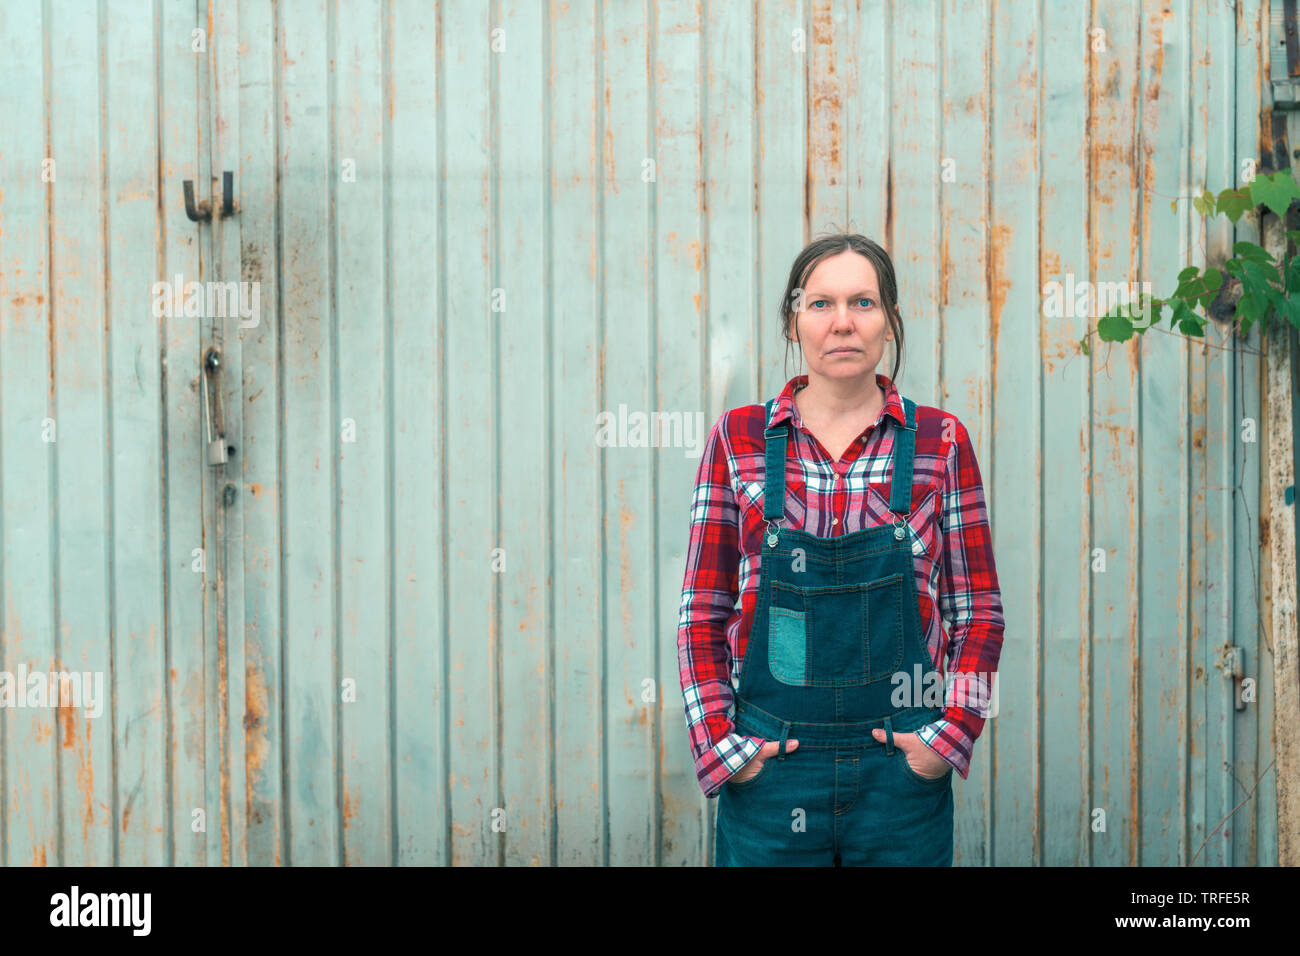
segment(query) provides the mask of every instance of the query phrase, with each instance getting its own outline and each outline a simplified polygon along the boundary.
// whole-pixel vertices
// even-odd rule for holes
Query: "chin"
[[[821,374],[828,378],[854,378],[871,376],[874,381],[875,367],[861,361],[857,362],[842,361],[829,363],[821,370]]]

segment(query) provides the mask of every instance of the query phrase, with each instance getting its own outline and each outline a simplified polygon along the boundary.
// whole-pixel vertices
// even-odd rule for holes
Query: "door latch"
[[[1222,649],[1222,663],[1224,679],[1232,679],[1234,710],[1239,711],[1247,709],[1242,694],[1244,677],[1244,648],[1230,644]]]
[[[202,382],[203,387],[202,399],[205,417],[205,435],[207,446],[207,461],[210,466],[219,466],[227,463],[227,449],[221,403],[220,373],[221,365],[220,351],[214,346],[210,346],[204,354]]]

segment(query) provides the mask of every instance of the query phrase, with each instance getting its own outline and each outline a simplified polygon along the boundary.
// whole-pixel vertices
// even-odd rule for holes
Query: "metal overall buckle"
[[[768,547],[776,547],[779,540],[779,528],[774,520],[768,518],[766,539]]]
[[[900,515],[896,514],[897,519],[894,523],[894,537],[898,540],[903,540],[906,536],[906,524],[905,520],[910,514],[910,510]]]

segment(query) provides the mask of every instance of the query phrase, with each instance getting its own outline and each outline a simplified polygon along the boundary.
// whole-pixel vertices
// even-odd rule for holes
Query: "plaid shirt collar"
[[[795,392],[809,383],[807,374],[797,376],[788,382],[774,404],[772,415],[766,427],[771,428],[790,418],[796,427],[802,427],[802,421],[794,400]],[[891,416],[899,426],[905,425],[905,414],[901,396],[891,379],[883,374],[876,373],[876,382],[885,392],[886,400],[875,425],[879,425],[885,415]]]

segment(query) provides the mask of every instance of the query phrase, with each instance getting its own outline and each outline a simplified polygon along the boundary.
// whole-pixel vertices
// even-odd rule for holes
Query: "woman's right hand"
[[[761,770],[767,759],[776,756],[780,746],[778,741],[766,741],[760,748],[759,752],[729,778],[730,782],[739,784],[756,776]],[[787,754],[797,748],[799,742],[795,739],[786,739],[786,750]]]

